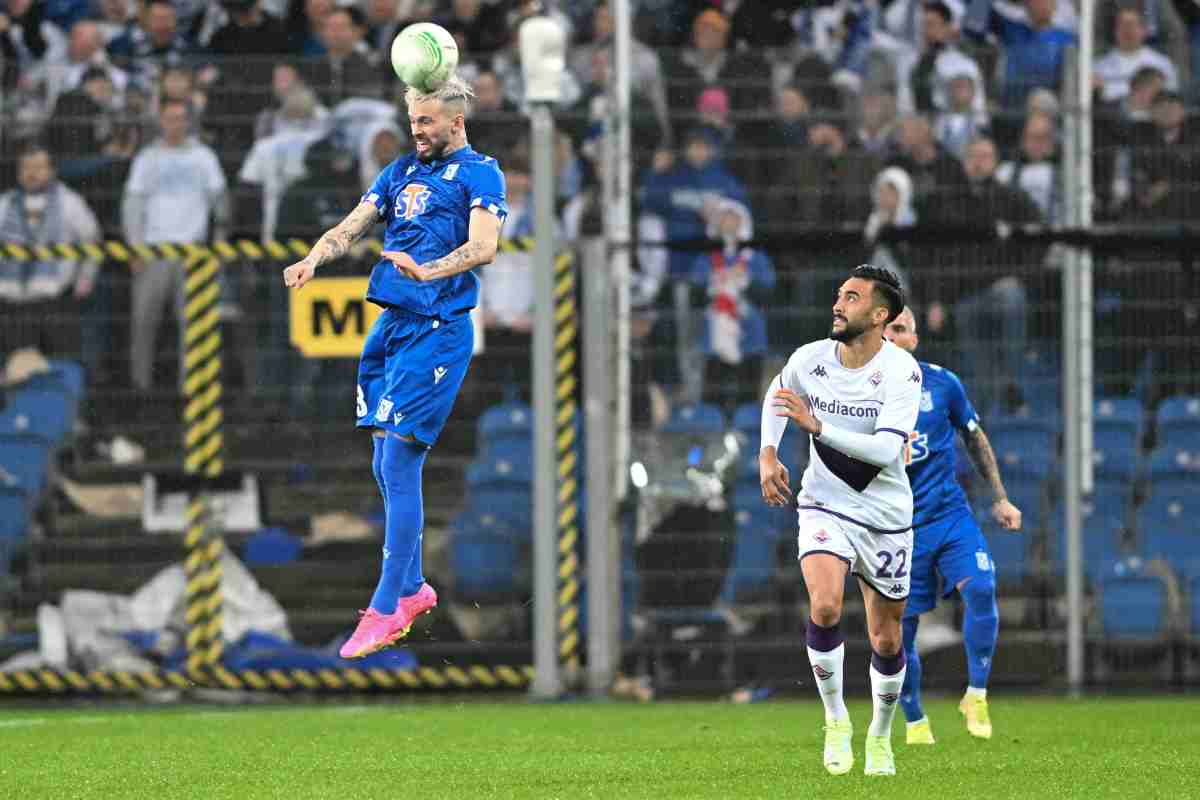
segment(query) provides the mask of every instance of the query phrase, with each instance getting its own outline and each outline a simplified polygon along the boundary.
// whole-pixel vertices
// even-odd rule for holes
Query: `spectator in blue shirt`
[[[981,38],[990,33],[998,39],[1004,47],[1006,57],[1004,83],[1000,96],[1002,106],[1009,108],[1020,108],[1029,92],[1038,87],[1056,89],[1060,82],[1065,51],[1078,40],[1075,34],[1054,24],[1056,0],[1025,0],[1027,19],[1007,15],[993,5],[992,0],[972,0],[963,29],[970,35]]]

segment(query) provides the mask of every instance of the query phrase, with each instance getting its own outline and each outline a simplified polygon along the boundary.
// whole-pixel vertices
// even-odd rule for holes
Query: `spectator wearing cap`
[[[1127,7],[1118,11],[1114,19],[1114,34],[1117,45],[1094,63],[1094,78],[1100,90],[1102,102],[1114,103],[1129,93],[1131,77],[1142,67],[1153,67],[1164,75],[1166,89],[1178,92],[1179,84],[1175,67],[1166,56],[1146,45],[1146,28],[1140,10],[1135,7]]]
[[[1005,66],[1000,102],[1002,107],[1012,109],[1022,107],[1027,93],[1038,87],[1057,89],[1061,82],[1063,65],[1067,49],[1077,43],[1076,35],[1056,22],[1057,0],[1025,0],[1023,16],[1010,8],[996,4],[991,0],[971,0],[963,25],[964,32],[979,39],[993,34],[1004,48]]]
[[[764,115],[769,107],[770,99],[767,78],[771,71],[762,59],[750,51],[736,51],[729,47],[731,25],[727,17],[716,9],[710,8],[699,13],[693,21],[690,46],[664,53],[663,72],[666,83],[668,104],[674,113],[693,113],[700,95],[709,86],[724,86],[729,92],[732,111],[737,116],[749,114]]]
[[[301,72],[307,84],[315,89],[322,104],[332,108],[342,101],[351,98],[379,98],[381,94],[378,72],[359,49],[364,34],[361,13],[347,8],[336,8],[324,17],[321,26],[320,37],[326,53],[318,60],[306,63]]]
[[[81,301],[92,293],[100,263],[93,260],[57,259],[36,259],[29,262],[0,257],[0,351],[33,346],[49,356],[75,358],[81,354]],[[24,146],[18,155],[18,187],[0,195],[0,240],[30,247],[68,242],[82,243],[95,242],[99,237],[99,227],[95,216],[82,197],[57,180],[49,150],[40,143]]]

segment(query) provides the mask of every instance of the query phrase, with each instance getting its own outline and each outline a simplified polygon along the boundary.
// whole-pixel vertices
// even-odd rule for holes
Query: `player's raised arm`
[[[483,266],[492,262],[497,252],[502,220],[499,216],[482,207],[477,207],[471,210],[468,229],[468,241],[445,256],[420,266],[407,254],[400,252],[382,252],[382,256],[390,260],[404,274],[417,281],[429,281],[451,277],[479,266]]]
[[[321,265],[345,255],[354,243],[366,233],[378,218],[379,211],[373,203],[364,201],[357,206],[335,227],[324,233],[305,258],[283,270],[285,286],[299,289],[313,277],[317,268]]]

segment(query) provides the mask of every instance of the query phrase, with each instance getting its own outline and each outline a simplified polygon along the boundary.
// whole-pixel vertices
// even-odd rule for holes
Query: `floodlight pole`
[[[535,699],[554,699],[563,693],[557,638],[557,500],[555,423],[554,264],[556,249],[554,152],[555,148],[555,125],[552,108],[559,98],[565,51],[565,38],[559,26],[547,17],[532,17],[523,22],[518,35],[526,95],[530,107],[535,246],[534,251],[534,324],[532,354],[534,433],[533,629],[535,674],[529,692]]]

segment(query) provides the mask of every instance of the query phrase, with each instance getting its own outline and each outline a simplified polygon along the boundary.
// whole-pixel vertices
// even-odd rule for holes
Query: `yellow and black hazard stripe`
[[[45,669],[0,672],[0,695],[33,694],[124,694],[169,689],[188,689],[204,686],[241,690],[286,692],[295,691],[439,691],[524,689],[533,678],[533,666],[468,666],[418,667],[407,670],[378,668],[360,669],[280,669],[231,671],[217,664],[204,667],[201,675],[178,671],[102,671],[86,672]]]
[[[112,260],[123,263],[135,258],[146,260],[177,260],[188,261],[202,257],[210,257],[222,262],[289,262],[305,257],[314,244],[301,239],[293,238],[285,241],[244,239],[203,243],[177,243],[133,244],[120,240],[110,240],[86,244],[67,243],[32,246],[14,242],[0,241],[0,258],[22,262],[56,260]],[[528,236],[517,239],[499,241],[500,252],[521,252],[533,249],[533,239]],[[366,239],[356,243],[355,248],[378,255],[383,250],[383,243],[377,239]]]
[[[186,473],[214,479],[223,473],[224,453],[222,397],[222,335],[219,316],[221,261],[211,254],[190,253],[185,261],[184,306],[184,468]],[[204,666],[218,664],[223,653],[222,574],[221,559],[224,548],[223,540],[214,523],[208,498],[202,490],[189,503],[185,533],[185,587],[187,635],[187,671],[198,680],[204,680]]]
[[[579,536],[578,493],[577,381],[576,376],[578,325],[578,309],[576,299],[575,261],[569,253],[558,256],[555,262],[554,291],[555,412],[556,468],[558,552],[557,566],[557,633],[559,662],[571,672],[579,667],[579,562],[577,551]]]

